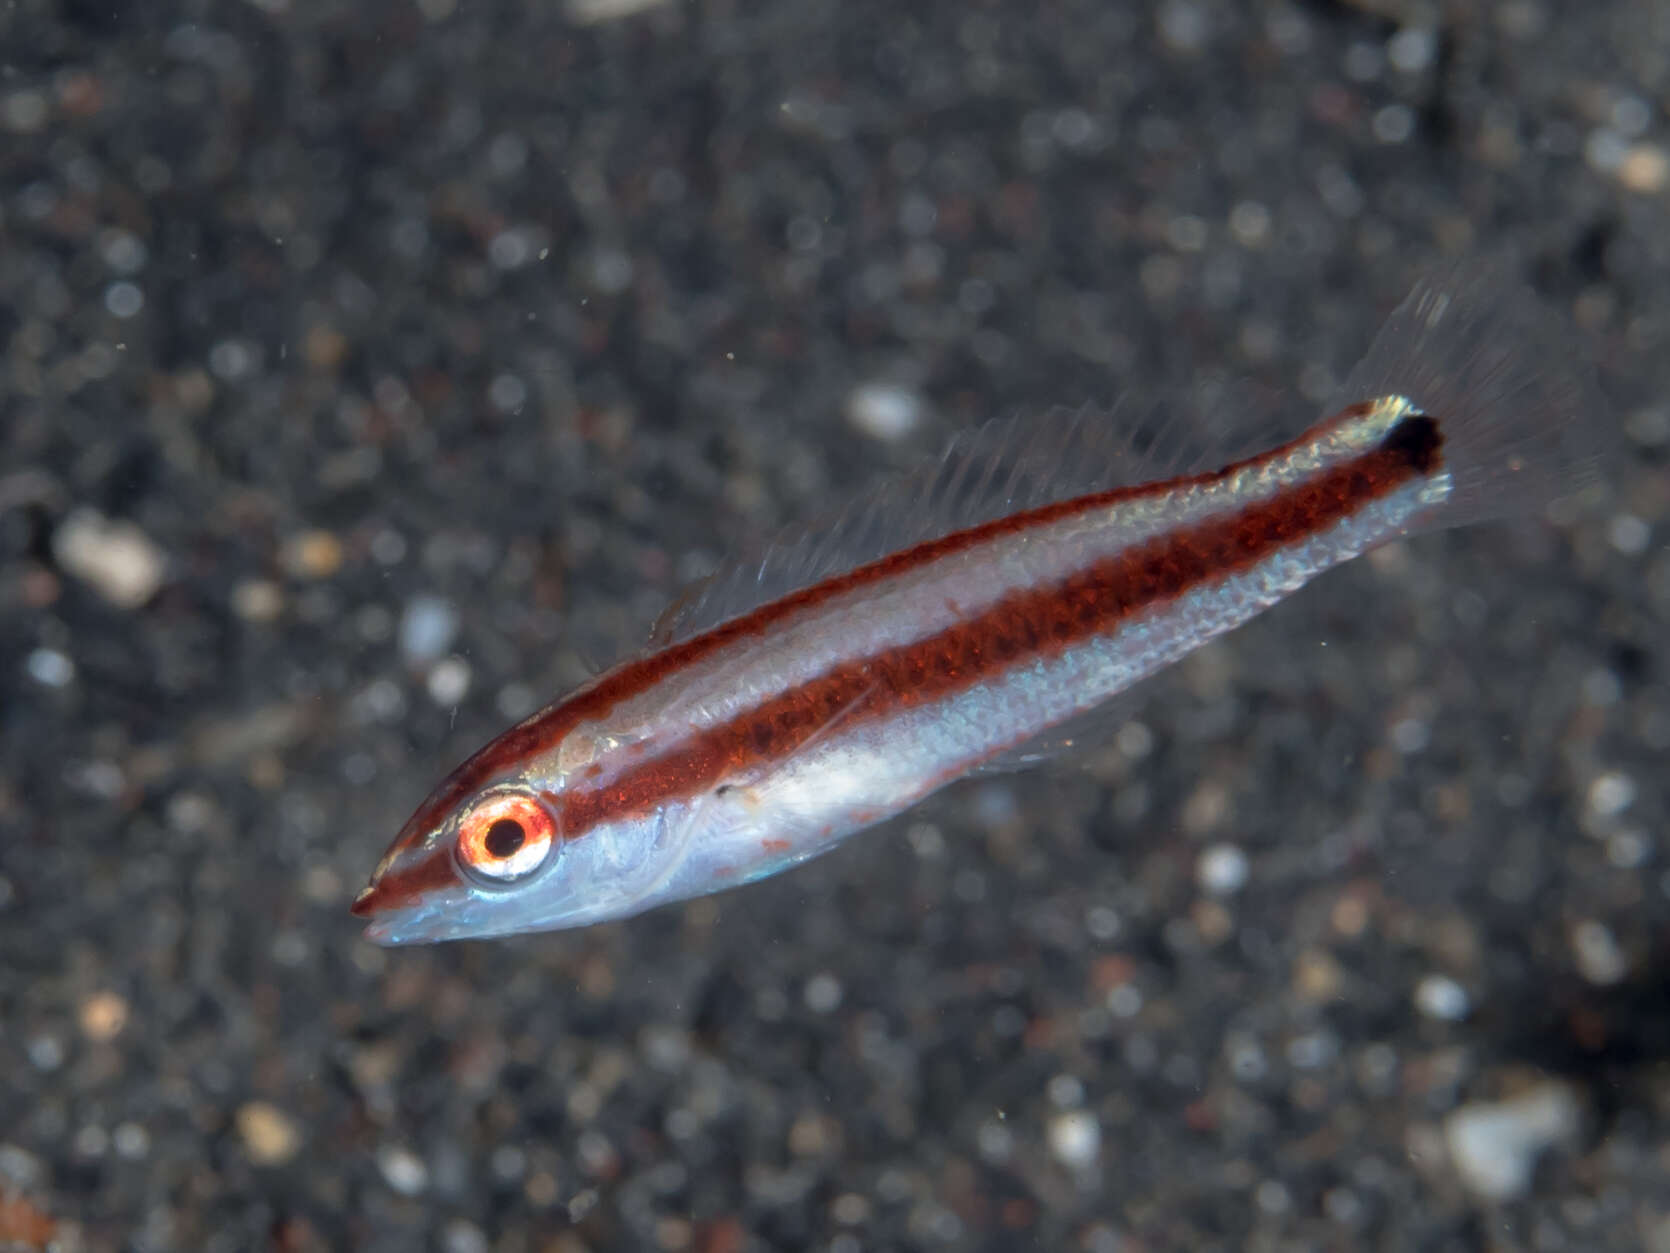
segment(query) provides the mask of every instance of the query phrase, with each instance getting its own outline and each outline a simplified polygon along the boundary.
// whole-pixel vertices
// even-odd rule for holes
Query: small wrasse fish
[[[403,827],[353,906],[372,940],[396,945],[584,926],[725,889],[789,869],[976,770],[1010,768],[1093,734],[1117,694],[1280,601],[1322,572],[1397,537],[1539,509],[1584,489],[1599,471],[1601,407],[1571,357],[1567,334],[1528,292],[1497,273],[1465,269],[1423,281],[1393,314],[1322,419],[1293,438],[1230,456],[1222,445],[1178,450],[1175,430],[1142,445],[1109,416],[1066,412],[994,423],[964,437],[917,475],[892,482],[823,525],[786,536],[701,582],[664,614],[648,648],[506,731],[447,776]]]

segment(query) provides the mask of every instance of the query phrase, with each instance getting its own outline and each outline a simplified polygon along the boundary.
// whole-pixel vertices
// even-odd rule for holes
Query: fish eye
[[[502,886],[521,881],[544,866],[558,841],[557,825],[551,810],[536,797],[520,792],[499,792],[477,801],[460,819],[456,844],[457,861],[469,876],[490,886]]]

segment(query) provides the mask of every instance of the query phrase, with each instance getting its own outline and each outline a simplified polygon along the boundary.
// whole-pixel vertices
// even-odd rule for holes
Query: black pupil
[[[527,837],[520,823],[511,818],[501,818],[493,823],[488,829],[484,840],[486,849],[493,858],[500,860],[510,857],[521,849]]]

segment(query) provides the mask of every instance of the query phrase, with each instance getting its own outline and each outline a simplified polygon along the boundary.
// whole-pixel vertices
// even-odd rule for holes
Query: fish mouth
[[[361,890],[350,906],[350,913],[359,918],[369,918],[377,914],[387,906],[388,902],[382,899],[386,894],[380,887],[378,881],[372,881]]]
[[[382,861],[348,908],[353,916],[370,921],[363,934],[378,944],[397,944],[444,936],[443,914],[458,907],[466,893],[457,879],[446,850],[422,844],[402,849],[398,844]]]
[[[362,933],[367,940],[383,946],[395,946],[439,941],[460,936],[460,923],[469,918],[469,894],[463,890],[439,891],[416,901],[395,899],[380,880],[373,880],[356,898],[349,910],[357,917],[370,920]]]
[[[362,934],[366,940],[384,947],[391,947],[432,942],[440,937],[433,934],[430,929],[421,925],[421,918],[414,918],[409,915],[425,911],[402,910],[377,919],[366,926]]]

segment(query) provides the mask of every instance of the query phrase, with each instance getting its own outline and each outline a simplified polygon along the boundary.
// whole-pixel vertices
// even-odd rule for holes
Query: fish
[[[782,873],[968,775],[1029,765],[1119,724],[1122,695],[1142,680],[1280,602],[1320,574],[1395,538],[1539,510],[1582,496],[1600,479],[1605,411],[1564,325],[1507,272],[1465,265],[1424,278],[1391,315],[1322,418],[1294,437],[1230,454],[1224,442],[1084,410],[1011,418],[976,429],[919,472],[888,483],[825,522],[786,534],[717,570],[664,613],[647,647],[502,733],[453,771],[410,816],[352,906],[370,940],[388,945],[503,936],[600,924]]]

